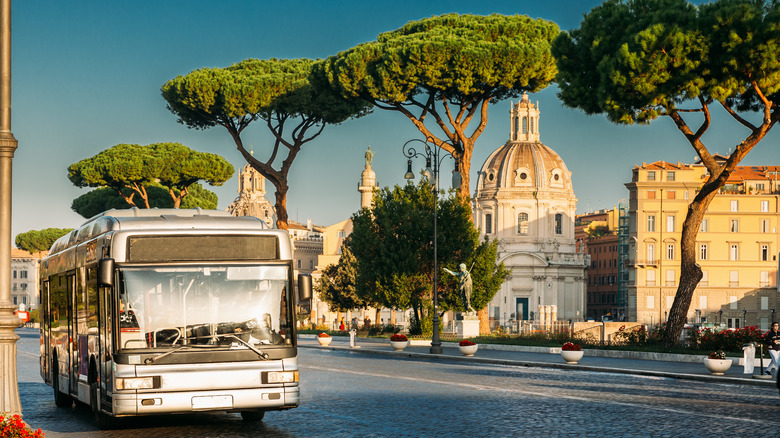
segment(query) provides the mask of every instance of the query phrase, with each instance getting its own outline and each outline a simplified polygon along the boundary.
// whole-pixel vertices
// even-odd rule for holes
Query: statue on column
[[[371,150],[369,145],[367,150],[364,155],[365,159],[365,164],[367,168],[371,168],[370,167],[372,163],[374,153]]]
[[[463,300],[465,310],[472,312],[476,312],[471,306],[470,301],[472,290],[472,278],[465,264],[461,263],[459,266],[459,272],[454,272],[444,268],[444,270],[458,279],[458,290]]]

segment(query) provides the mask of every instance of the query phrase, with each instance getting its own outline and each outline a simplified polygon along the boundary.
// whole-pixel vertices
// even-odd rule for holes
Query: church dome
[[[511,113],[512,125],[510,140],[491,154],[483,165],[478,176],[477,187],[478,192],[493,189],[521,189],[534,192],[545,190],[557,191],[561,190],[572,191],[571,175],[561,157],[553,150],[539,141],[538,123],[539,111],[536,106],[528,101],[528,96],[524,95],[521,101],[513,106]]]

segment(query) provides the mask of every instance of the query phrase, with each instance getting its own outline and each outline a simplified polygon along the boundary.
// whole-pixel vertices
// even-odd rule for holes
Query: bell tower
[[[540,111],[538,109],[538,103],[536,106],[528,100],[528,95],[524,93],[520,102],[512,106],[510,113],[511,123],[511,141],[522,142],[539,142],[539,131],[538,123]]]

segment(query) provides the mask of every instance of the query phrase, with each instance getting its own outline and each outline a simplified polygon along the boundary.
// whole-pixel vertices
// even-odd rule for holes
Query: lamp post
[[[414,139],[407,141],[402,147],[402,153],[407,159],[407,171],[403,177],[408,180],[416,178],[412,168],[412,159],[418,157],[426,157],[426,166],[424,173],[429,182],[432,182],[434,199],[433,220],[433,305],[432,338],[430,354],[442,354],[441,341],[439,335],[438,292],[438,257],[437,250],[438,230],[437,225],[438,191],[438,180],[440,165],[444,158],[448,156],[455,159],[449,152],[441,153],[442,148],[434,143],[429,136],[426,140]],[[453,173],[453,186],[460,186],[460,175],[456,169]],[[422,143],[423,149],[419,151],[413,147],[415,142]]]

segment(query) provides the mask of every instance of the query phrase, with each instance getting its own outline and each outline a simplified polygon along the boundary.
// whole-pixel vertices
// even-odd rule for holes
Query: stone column
[[[11,0],[3,0],[0,4],[0,412],[11,414],[21,414],[21,405],[18,391],[16,361],[17,351],[16,343],[19,338],[13,330],[21,326],[21,320],[13,314],[15,307],[11,299],[11,227],[12,159],[17,146],[17,141],[11,132]]]

